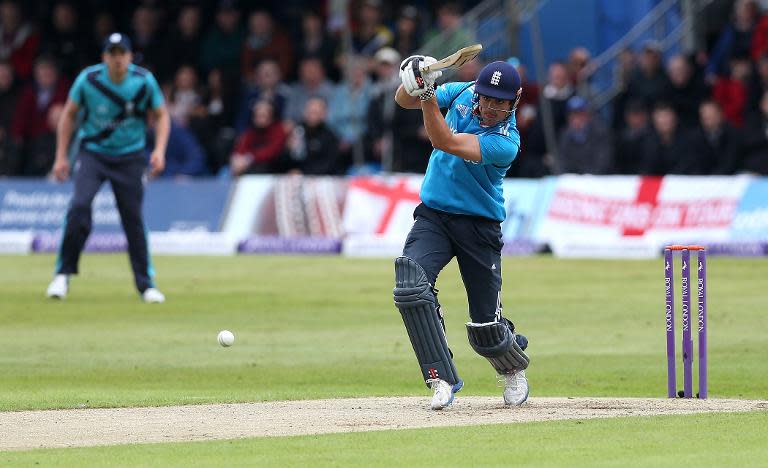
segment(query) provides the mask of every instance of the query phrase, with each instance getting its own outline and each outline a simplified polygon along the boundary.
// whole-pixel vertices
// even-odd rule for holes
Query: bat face
[[[454,53],[440,60],[433,64],[421,69],[422,72],[428,72],[452,68],[458,68],[476,57],[482,50],[482,44],[475,44],[461,49]]]

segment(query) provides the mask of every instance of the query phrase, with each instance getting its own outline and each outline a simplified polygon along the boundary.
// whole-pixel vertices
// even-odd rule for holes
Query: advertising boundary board
[[[348,256],[392,257],[399,255],[412,222],[422,175],[357,176],[353,177],[247,176],[233,182],[211,179],[151,182],[148,186],[145,209],[152,252],[160,255],[303,254],[342,254]],[[557,257],[622,258],[656,258],[666,243],[707,244],[712,255],[768,256],[768,178],[745,176],[692,177],[680,176],[655,177],[566,175],[533,179],[506,179],[504,185],[507,218],[502,226],[505,255],[529,255],[550,251]],[[56,252],[72,184],[57,184],[40,180],[0,179],[0,253]],[[90,252],[113,252],[125,250],[125,243],[111,191],[105,186],[94,204],[95,227],[85,249]]]

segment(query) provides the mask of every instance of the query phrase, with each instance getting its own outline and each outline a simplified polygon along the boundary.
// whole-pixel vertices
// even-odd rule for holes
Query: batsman
[[[420,192],[421,203],[414,211],[414,223],[407,237],[402,255],[395,260],[395,276],[394,301],[401,314],[427,386],[433,391],[431,409],[440,410],[452,405],[455,395],[463,386],[446,340],[444,320],[435,286],[439,274],[452,258],[456,257],[468,299],[470,321],[466,325],[469,342],[474,350],[489,361],[504,383],[503,400],[507,406],[519,406],[528,399],[529,389],[525,371],[529,363],[526,337],[516,333],[514,324],[502,315],[501,286],[502,222],[505,218],[503,180],[519,149],[520,139],[515,123],[514,113],[522,92],[519,74],[513,66],[505,62],[493,62],[482,68],[475,82],[458,82],[434,85],[442,71],[421,71],[437,61],[432,57],[416,55],[406,58],[400,65],[401,84],[396,91],[395,100],[403,108],[421,110],[426,131],[433,147]],[[441,109],[448,109],[444,118]]]

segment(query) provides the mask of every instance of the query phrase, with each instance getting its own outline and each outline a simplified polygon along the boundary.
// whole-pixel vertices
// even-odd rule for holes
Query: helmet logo
[[[501,71],[495,71],[492,75],[490,82],[493,86],[494,85],[498,86],[502,75]]]

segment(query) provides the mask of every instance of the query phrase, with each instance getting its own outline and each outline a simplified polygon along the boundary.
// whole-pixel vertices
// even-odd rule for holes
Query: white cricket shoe
[[[47,298],[64,299],[68,292],[69,275],[63,274],[56,274],[47,289],[46,294]]]
[[[463,381],[459,380],[456,384],[451,385],[451,384],[441,379],[429,379],[427,382],[433,391],[433,397],[431,403],[431,409],[436,410],[441,410],[449,406],[453,403],[455,393],[459,391],[463,386]]]
[[[148,288],[143,292],[142,297],[143,301],[147,303],[161,303],[165,302],[165,297],[158,289],[154,288]]]
[[[511,372],[501,377],[504,382],[504,390],[503,395],[504,403],[509,406],[520,406],[528,399],[529,393],[529,386],[524,370]]]

